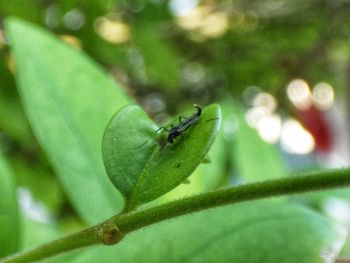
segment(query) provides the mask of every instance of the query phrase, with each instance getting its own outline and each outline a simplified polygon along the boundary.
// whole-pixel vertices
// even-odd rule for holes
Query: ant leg
[[[190,148],[189,147],[186,141],[186,134],[185,133],[181,133],[180,136],[181,139],[186,148]]]
[[[130,149],[132,150],[136,150],[141,148],[145,145],[146,145],[149,140],[146,140],[146,141],[139,145],[133,148]]]
[[[218,120],[220,118],[212,118],[205,121],[208,121],[206,122],[214,120]]]
[[[180,116],[178,117],[179,121],[179,124],[183,122],[181,121],[188,119],[189,117]]]
[[[170,132],[167,128],[163,127],[161,127],[154,132],[156,132],[161,131],[159,130],[163,129],[168,132]]]

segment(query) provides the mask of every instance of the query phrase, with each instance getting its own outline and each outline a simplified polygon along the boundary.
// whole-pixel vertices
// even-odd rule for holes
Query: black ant
[[[191,126],[197,122],[200,117],[202,110],[198,105],[195,104],[193,105],[197,110],[198,111],[191,116],[182,120],[181,116],[179,116],[179,120],[180,122],[179,124],[175,126],[172,124],[171,123],[170,130],[164,127],[160,127],[156,132],[157,132],[162,129],[166,130],[168,133],[167,141],[172,144],[176,138],[182,135],[184,131],[185,131]]]

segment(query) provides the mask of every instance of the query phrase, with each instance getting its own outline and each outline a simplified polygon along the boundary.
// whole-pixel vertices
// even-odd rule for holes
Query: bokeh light
[[[334,101],[334,92],[332,86],[327,83],[323,82],[316,84],[313,89],[312,94],[313,101],[315,105],[319,110],[323,110],[323,111],[327,110],[333,105]]]
[[[315,147],[315,141],[311,134],[305,129],[302,126],[299,122],[293,119],[288,119],[282,124],[281,139],[281,145],[282,149],[289,153],[296,154],[307,154],[313,151]]]
[[[200,6],[202,7],[197,7],[187,11],[187,12],[176,17],[176,21],[179,26],[186,30],[193,30],[199,28],[202,24],[205,16],[209,11],[208,7]]]
[[[223,12],[215,12],[210,14],[204,19],[202,24],[200,28],[200,33],[205,36],[207,37],[216,38],[223,36],[227,31],[229,27],[228,18],[227,14]]]
[[[176,16],[186,15],[186,13],[191,11],[192,10],[197,6],[199,1],[197,0],[171,0],[169,3],[169,8],[172,14]]]
[[[281,125],[282,121],[280,115],[275,112],[277,108],[278,104],[274,96],[269,93],[265,92],[261,92],[259,88],[255,87],[249,87],[244,93],[245,100],[252,106],[246,113],[246,120],[249,126],[256,129],[258,133],[263,140],[268,143],[277,143],[280,137],[281,133]]]
[[[253,100],[253,105],[259,107],[264,107],[271,111],[272,112],[276,110],[277,106],[277,102],[275,98],[270,94],[265,92],[260,92],[262,93],[257,94]]]
[[[129,28],[128,25],[119,20],[118,18],[113,15],[109,15],[111,16],[106,16],[97,18],[95,22],[95,29],[98,35],[100,35],[104,40],[115,44],[119,44],[125,42],[129,40],[131,36],[131,33]]]
[[[211,38],[218,38],[224,35],[228,31],[229,27],[229,21],[227,13],[222,11],[212,11],[211,7],[207,5],[203,5],[201,6],[197,6],[194,8],[189,9],[183,12],[176,17],[177,24],[181,27],[186,30],[195,30],[200,35],[204,37]]]
[[[52,3],[46,8],[45,13],[45,23],[48,28],[55,28],[59,27],[60,23],[60,12],[58,4],[54,3]]]
[[[254,107],[252,108],[251,108],[246,112],[245,117],[248,124],[250,126],[253,128],[257,128],[259,124],[262,119],[267,117],[270,115],[270,111],[267,108],[263,107]]]
[[[190,63],[185,66],[182,72],[182,74],[184,81],[190,84],[197,84],[201,82],[205,79],[205,73],[204,68],[201,64],[193,62],[194,63]]]
[[[259,134],[263,140],[269,143],[274,143],[278,142],[279,139],[281,134],[281,127],[282,129],[281,123],[281,119],[279,115],[275,114],[271,114],[262,118],[259,122],[257,128],[257,130]]]
[[[82,46],[81,41],[77,38],[71,35],[61,35],[60,38],[65,42],[76,48],[81,48]]]
[[[65,26],[67,28],[71,30],[78,30],[85,25],[85,16],[83,12],[81,10],[77,9],[73,9],[69,11],[63,16],[63,23]]]
[[[312,95],[309,86],[305,80],[301,79],[294,79],[288,84],[287,89],[287,94],[289,99],[297,109],[301,110],[305,110],[312,106]]]

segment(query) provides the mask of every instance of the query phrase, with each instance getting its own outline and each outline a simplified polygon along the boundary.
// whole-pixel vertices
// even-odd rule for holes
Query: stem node
[[[124,235],[124,233],[122,233],[114,222],[110,220],[104,222],[99,230],[99,236],[103,244],[108,245],[113,245],[117,243],[123,239]]]

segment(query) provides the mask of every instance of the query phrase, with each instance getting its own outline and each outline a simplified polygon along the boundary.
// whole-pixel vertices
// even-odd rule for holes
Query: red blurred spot
[[[319,152],[327,153],[331,150],[332,146],[332,141],[331,130],[329,126],[324,117],[324,113],[319,110],[312,105],[309,109],[305,110],[297,110],[297,114],[298,118],[303,126],[311,133],[315,140],[316,146],[316,150],[321,151]]]

